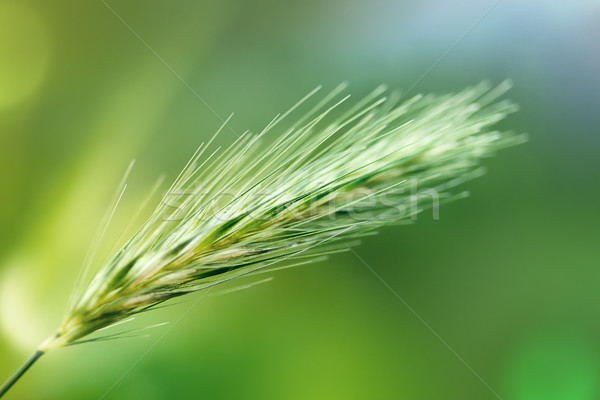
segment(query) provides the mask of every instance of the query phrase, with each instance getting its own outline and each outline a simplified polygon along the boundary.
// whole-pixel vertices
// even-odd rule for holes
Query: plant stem
[[[25,362],[0,388],[0,398],[4,396],[4,395],[24,374],[45,352],[41,350],[36,350]]]

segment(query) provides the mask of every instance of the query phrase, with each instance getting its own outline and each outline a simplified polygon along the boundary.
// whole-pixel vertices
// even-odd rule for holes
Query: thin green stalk
[[[0,398],[4,396],[8,391],[25,373],[45,352],[37,349],[14,374],[0,387]]]

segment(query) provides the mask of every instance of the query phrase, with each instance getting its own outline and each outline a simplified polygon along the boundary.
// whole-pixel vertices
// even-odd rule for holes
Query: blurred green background
[[[106,254],[156,177],[163,172],[172,180],[198,144],[211,136],[221,123],[203,101],[223,118],[234,110],[233,130],[258,130],[320,83],[327,89],[348,80],[352,95],[362,96],[380,83],[417,92],[457,91],[487,78],[496,83],[510,77],[516,85],[509,95],[522,109],[502,126],[530,133],[530,142],[486,161],[489,174],[464,186],[473,196],[442,207],[439,221],[424,213],[415,225],[384,229],[379,236],[367,238],[356,251],[471,368],[472,372],[351,253],[336,255],[326,262],[275,273],[275,281],[248,290],[203,298],[175,328],[155,328],[149,337],[66,348],[46,355],[6,397],[14,399],[98,399],[108,390],[105,399],[496,399],[481,379],[504,400],[591,400],[600,398],[599,181],[600,109],[600,3],[595,0],[564,1],[502,0],[488,13],[493,1],[455,0],[214,1],[52,1],[0,0],[0,381],[12,373],[37,344],[55,329],[90,243],[116,186],[131,157],[137,160],[127,192],[101,250]],[[178,320],[197,297],[141,318],[138,325]],[[227,131],[218,139],[222,145],[236,138]]]

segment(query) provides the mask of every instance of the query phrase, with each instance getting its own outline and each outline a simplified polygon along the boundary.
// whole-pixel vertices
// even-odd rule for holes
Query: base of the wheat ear
[[[39,345],[38,350],[46,353],[52,350],[57,348],[64,347],[67,343],[64,336],[61,336],[58,332],[49,337],[45,340]]]

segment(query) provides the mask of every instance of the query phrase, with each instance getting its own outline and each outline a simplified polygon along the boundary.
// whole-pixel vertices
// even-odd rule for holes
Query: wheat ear
[[[497,150],[523,141],[524,136],[492,130],[492,126],[517,108],[512,102],[496,100],[510,87],[506,82],[493,89],[485,83],[452,95],[419,95],[402,102],[396,93],[386,97],[384,88],[379,88],[362,100],[344,110],[347,97],[341,97],[342,86],[328,95],[294,123],[282,129],[282,121],[316,91],[307,96],[289,111],[277,117],[259,134],[244,133],[228,150],[203,156],[208,144],[199,149],[170,188],[152,215],[87,284],[79,287],[66,316],[56,333],[42,343],[34,355],[0,392],[0,396],[44,353],[56,348],[85,342],[88,335],[155,307],[169,299],[208,288],[241,276],[272,268],[277,263],[306,261],[344,248],[348,241],[370,233],[382,225],[413,220],[416,214],[432,204],[414,206],[420,196],[434,193],[441,202],[463,196],[451,193],[450,189],[480,174],[480,160]],[[281,131],[272,144],[263,148],[259,144],[266,134],[276,130]],[[415,181],[420,188],[415,192]]]

